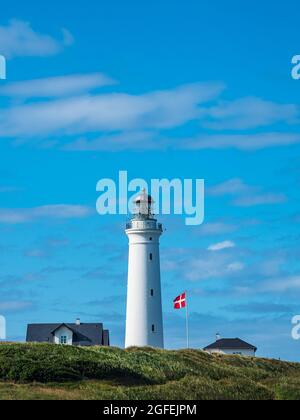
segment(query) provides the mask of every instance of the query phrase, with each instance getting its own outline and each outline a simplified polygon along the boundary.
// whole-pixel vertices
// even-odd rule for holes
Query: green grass
[[[197,350],[167,351],[148,349],[130,349],[125,351],[120,349],[99,347],[89,348],[82,348],[41,344],[0,344],[0,399],[64,399],[141,400],[145,399],[172,400],[255,400],[300,399],[300,364],[263,359],[245,358],[237,356],[213,356]]]

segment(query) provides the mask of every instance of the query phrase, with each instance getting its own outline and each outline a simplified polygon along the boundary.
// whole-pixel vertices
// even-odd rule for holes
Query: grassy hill
[[[155,399],[249,399],[253,400],[276,399],[300,399],[300,364],[283,362],[272,360],[244,358],[236,356],[212,356],[197,350],[167,351],[148,349],[130,349],[126,351],[114,348],[84,348],[68,347],[44,344],[0,344],[0,399],[104,399],[109,400],[120,399],[124,400]]]

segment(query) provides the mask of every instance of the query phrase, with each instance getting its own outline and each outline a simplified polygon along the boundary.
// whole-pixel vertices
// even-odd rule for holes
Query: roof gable
[[[74,333],[75,331],[68,325],[64,323],[60,324],[57,324],[57,325],[53,331],[51,331],[51,334],[55,334],[55,332],[63,327],[65,327]]]

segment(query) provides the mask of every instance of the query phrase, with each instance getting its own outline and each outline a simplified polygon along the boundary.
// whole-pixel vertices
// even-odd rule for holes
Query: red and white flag
[[[186,307],[186,292],[182,294],[175,299],[174,300],[174,309],[181,309]]]

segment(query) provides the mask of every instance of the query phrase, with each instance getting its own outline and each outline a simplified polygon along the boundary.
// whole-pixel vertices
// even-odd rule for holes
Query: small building
[[[230,339],[221,339],[218,335],[216,342],[204,348],[204,351],[211,353],[223,354],[232,355],[239,355],[244,356],[255,357],[256,351],[257,353],[257,348],[254,346],[238,338]]]
[[[110,346],[110,342],[109,331],[103,329],[103,323],[81,323],[79,319],[73,324],[68,324],[64,323],[60,324],[32,324],[28,325],[27,330],[26,342],[43,343],[49,343],[74,346]]]

